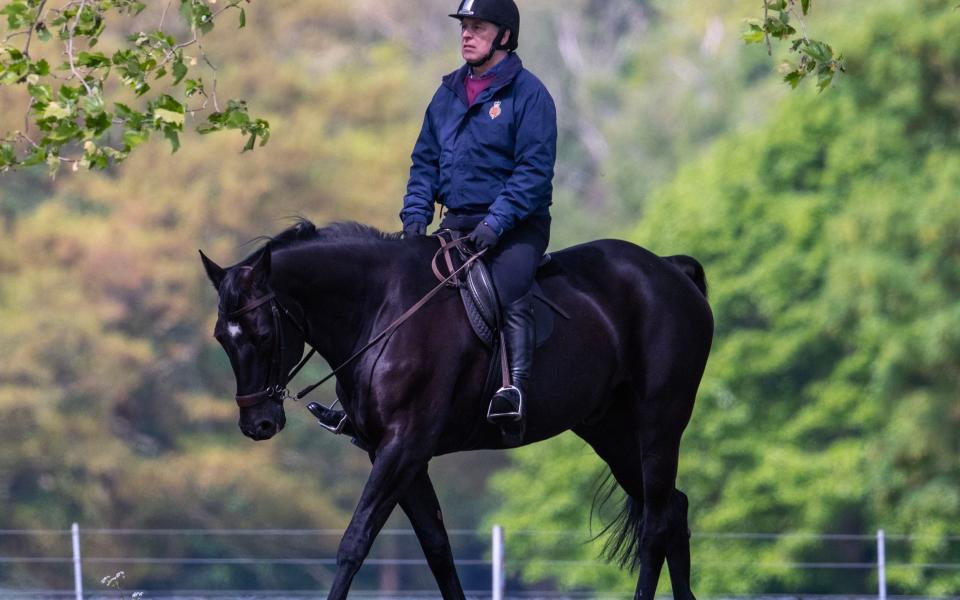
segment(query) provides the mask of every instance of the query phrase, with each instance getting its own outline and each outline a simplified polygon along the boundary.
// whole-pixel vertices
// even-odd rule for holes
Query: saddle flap
[[[499,328],[499,320],[500,308],[494,284],[487,265],[479,260],[469,270],[461,290],[461,295],[468,318],[475,333],[487,347],[493,348],[495,335]],[[545,295],[538,282],[534,281],[532,289],[534,300],[534,317],[537,347],[542,346],[554,331],[554,315],[550,306],[543,301]]]
[[[500,306],[494,282],[488,266],[482,260],[474,262],[464,273],[462,280],[454,283],[459,289],[469,323],[477,336],[488,348],[494,348],[499,325]],[[554,311],[569,319],[558,307],[548,300],[539,283],[535,280],[532,287],[536,338],[536,346],[540,346],[552,335],[554,324]],[[467,258],[459,248],[457,253],[446,251],[444,258],[448,268],[452,271],[462,265]],[[459,238],[458,232],[451,230],[442,230],[437,234],[441,239],[441,243],[446,244]],[[546,254],[538,267],[541,268],[550,262],[550,256]]]

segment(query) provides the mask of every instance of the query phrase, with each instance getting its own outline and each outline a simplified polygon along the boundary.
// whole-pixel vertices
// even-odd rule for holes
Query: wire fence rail
[[[269,569],[286,567],[321,568],[330,573],[336,566],[336,556],[257,556],[254,551],[242,556],[194,556],[195,547],[183,550],[198,540],[243,540],[241,551],[268,549],[262,540],[302,540],[307,543],[328,538],[335,541],[344,533],[341,529],[183,529],[80,528],[76,523],[71,529],[0,529],[0,599],[31,598],[70,598],[92,600],[120,596],[109,591],[84,592],[84,569],[100,574],[107,569],[148,567],[239,568]],[[877,598],[887,600],[886,571],[902,569],[960,573],[960,562],[886,562],[886,546],[889,541],[945,547],[960,546],[960,535],[886,534],[882,529],[875,534],[709,532],[693,533],[692,540],[708,543],[737,542],[762,543],[792,541],[834,545],[839,543],[876,544],[875,560],[774,561],[700,560],[694,565],[699,568],[863,571],[876,573],[877,589],[861,593],[825,596],[810,595],[739,595],[735,597],[759,599],[826,598],[832,599]],[[598,560],[516,557],[505,558],[503,529],[497,526],[492,530],[456,529],[448,531],[452,540],[461,538],[471,547],[474,555],[457,561],[458,567],[479,570],[469,583],[476,583],[486,578],[490,587],[474,589],[468,595],[479,598],[615,598],[632,597],[632,591],[610,593],[507,589],[506,573],[530,565],[570,568],[599,567],[608,564]],[[235,599],[316,597],[316,591],[290,590],[228,590],[220,589],[153,590],[148,597],[190,600],[197,598]],[[131,555],[128,548],[123,556],[108,556],[113,540],[127,540],[138,537],[151,542],[177,540],[183,555]],[[568,540],[572,548],[590,537],[586,532],[519,530],[510,532],[510,538],[552,540],[549,545],[556,546],[559,540]],[[396,580],[380,589],[351,591],[351,597],[418,598],[437,596],[434,589],[398,589]],[[364,564],[390,570],[417,568],[429,574],[426,559],[389,557],[370,557]],[[33,567],[55,569],[60,579],[72,569],[73,588],[44,586],[44,575],[24,575]],[[416,539],[413,530],[387,529],[379,534],[385,539]],[[30,548],[18,549],[17,540],[31,540]],[[323,587],[323,577],[312,571],[318,587]],[[960,600],[960,589],[955,595],[942,597]],[[957,551],[943,555],[957,557]]]

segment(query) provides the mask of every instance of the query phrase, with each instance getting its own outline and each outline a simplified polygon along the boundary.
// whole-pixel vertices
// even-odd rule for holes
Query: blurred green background
[[[715,345],[681,455],[679,486],[690,496],[693,534],[723,532],[873,534],[878,528],[912,537],[890,545],[889,560],[913,565],[889,570],[890,593],[947,596],[960,592],[960,206],[960,13],[952,1],[886,0],[815,3],[807,27],[845,53],[849,73],[821,95],[810,82],[794,92],[779,81],[783,47],[772,57],[739,39],[745,17],[760,17],[759,1],[522,0],[521,57],[557,100],[560,131],[552,248],[602,237],[624,237],[661,254],[689,253],[705,264],[717,326]],[[107,172],[15,172],[0,174],[0,529],[88,527],[141,528],[340,528],[346,524],[370,465],[364,453],[320,430],[304,410],[291,405],[287,430],[270,443],[252,444],[237,429],[230,364],[211,336],[215,296],[200,267],[197,248],[226,265],[248,253],[247,240],[278,231],[299,214],[319,223],[349,219],[395,231],[414,139],[440,76],[459,66],[457,23],[445,16],[456,4],[434,0],[273,0],[249,4],[246,30],[217,29],[203,44],[216,63],[219,93],[247,98],[252,112],[269,120],[274,134],[267,147],[241,155],[241,136],[186,134],[176,155],[156,139]],[[632,590],[633,577],[614,568],[549,560],[596,560],[600,543],[586,543],[593,488],[603,467],[580,440],[569,435],[526,449],[445,457],[431,467],[450,528],[475,529],[501,522],[508,532],[508,554],[526,558],[514,584],[584,590]],[[762,593],[859,593],[876,588],[874,570],[794,570],[793,562],[873,562],[874,547],[796,536],[763,541],[694,537],[694,589],[704,596]],[[322,574],[243,567],[208,569],[154,565],[126,570],[137,587],[308,588]],[[241,557],[248,549],[234,539],[130,538],[90,539],[91,551],[120,556],[205,553]],[[56,586],[55,576],[29,565],[0,565],[0,587]],[[27,105],[18,89],[1,88],[0,130],[19,128]],[[3,555],[41,554],[47,543],[42,536],[0,537]],[[332,557],[337,538],[257,543],[278,553],[300,547]],[[509,531],[578,531],[574,536],[510,536]],[[163,2],[138,17],[156,26]],[[483,554],[484,541],[477,537],[466,550]],[[332,402],[332,387],[317,392],[319,401]],[[314,364],[303,380],[327,371]]]

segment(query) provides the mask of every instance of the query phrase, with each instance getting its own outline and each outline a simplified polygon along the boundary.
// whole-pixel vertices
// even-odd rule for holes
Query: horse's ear
[[[222,282],[225,276],[225,270],[207,257],[201,250],[199,253],[208,277],[215,288],[219,291]]]
[[[266,285],[269,279],[271,271],[271,254],[269,246],[265,246],[260,250],[259,254],[251,266],[251,280],[256,283],[262,285]]]

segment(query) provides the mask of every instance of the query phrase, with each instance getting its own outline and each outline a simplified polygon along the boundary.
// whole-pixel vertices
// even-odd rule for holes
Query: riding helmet
[[[506,29],[510,30],[511,34],[507,44],[496,48],[511,51],[517,50],[520,24],[520,17],[519,10],[514,0],[461,0],[460,5],[456,13],[448,15],[461,21],[464,17],[471,17],[490,22],[500,27],[499,40]]]

